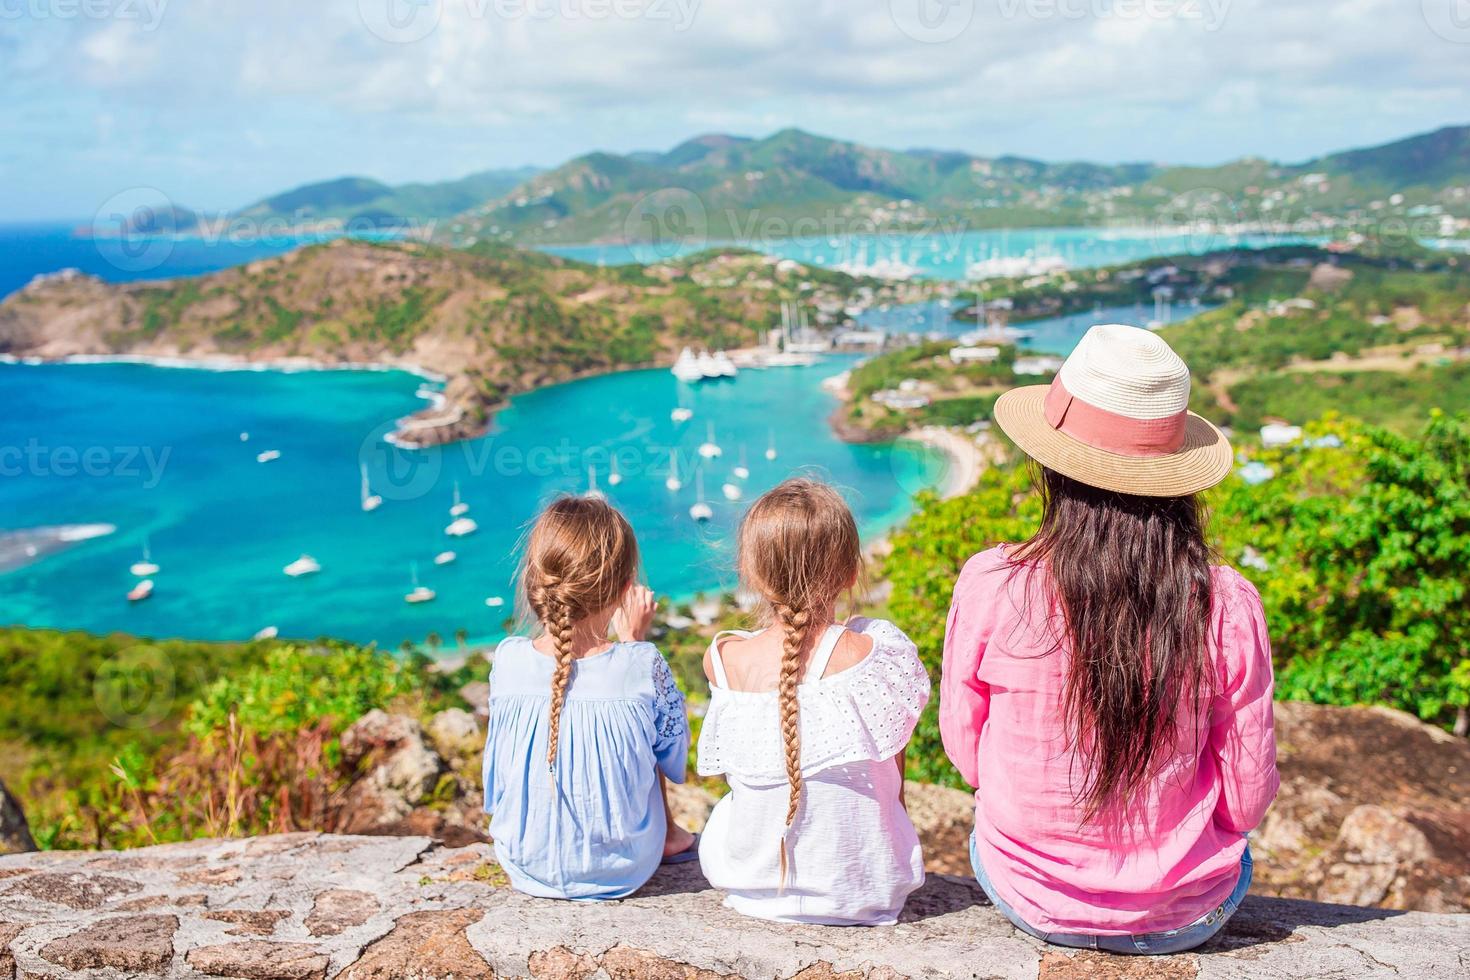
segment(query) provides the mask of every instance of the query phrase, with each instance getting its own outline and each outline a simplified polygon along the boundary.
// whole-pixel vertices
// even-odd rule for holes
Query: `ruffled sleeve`
[[[683,783],[686,775],[689,738],[687,712],[684,698],[664,657],[654,649],[652,666],[655,734],[654,750],[659,770],[672,782]]]
[[[868,656],[849,669],[799,685],[802,775],[810,776],[829,768],[866,761],[887,761],[904,749],[930,696],[931,684],[914,644],[899,628],[884,620],[854,619],[848,628],[869,637],[874,644]],[[780,783],[786,781],[778,699],[774,692],[757,693],[730,691],[715,687],[701,730],[697,765],[700,775],[731,774],[749,782]]]

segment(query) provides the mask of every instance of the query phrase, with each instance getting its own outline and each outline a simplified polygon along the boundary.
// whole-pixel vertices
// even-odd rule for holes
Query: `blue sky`
[[[0,0],[0,221],[90,217],[112,195],[140,185],[158,188],[178,203],[208,209],[232,208],[300,183],[351,173],[398,181],[447,178],[490,167],[555,164],[586,150],[662,148],[709,130],[761,136],[787,125],[889,147],[931,146],[1046,158],[1211,163],[1247,154],[1292,161],[1337,149],[1371,144],[1470,119],[1470,0],[249,0]]]

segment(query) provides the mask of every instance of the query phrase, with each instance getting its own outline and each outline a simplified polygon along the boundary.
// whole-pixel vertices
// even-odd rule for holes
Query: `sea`
[[[745,504],[794,472],[816,475],[840,486],[870,539],[908,516],[916,493],[945,483],[948,459],[916,443],[850,446],[834,437],[826,420],[837,404],[820,382],[853,365],[855,356],[834,354],[814,366],[742,371],[736,379],[685,385],[664,370],[632,371],[555,386],[514,398],[485,438],[429,450],[401,450],[384,441],[395,420],[422,406],[433,385],[404,371],[207,370],[134,364],[0,365],[0,621],[24,625],[240,641],[268,628],[284,637],[330,636],[392,648],[429,639],[491,641],[508,627],[517,547],[536,510],[559,493],[603,492],[625,512],[639,533],[646,579],[658,592],[684,602],[733,588],[733,534]],[[288,251],[307,239],[118,243],[78,236],[71,224],[0,226],[0,296],[40,275],[74,267],[115,282],[196,275]],[[957,256],[1060,254],[1078,266],[1178,252],[1182,242],[1147,234],[1048,230],[988,234],[959,248]],[[1065,354],[1096,318],[1143,323],[1159,311],[1130,306],[1026,325],[1032,348]],[[973,326],[952,317],[957,305],[930,304],[886,312],[885,327],[959,334]],[[959,275],[947,242],[915,240],[902,252],[936,276]],[[591,261],[649,260],[635,251],[592,246],[557,251]],[[127,601],[144,550],[159,568],[147,600]],[[479,529],[464,538],[445,534],[456,493]],[[877,240],[834,249],[824,260],[877,252]],[[772,252],[811,262],[808,243],[774,243]],[[282,569],[307,554],[321,571],[294,579]],[[417,585],[434,591],[434,600],[412,605],[403,598]],[[702,498],[714,512],[708,523],[693,520],[689,509]],[[362,473],[381,506],[363,511]],[[706,441],[720,446],[720,456],[708,460],[697,452]],[[694,413],[687,423],[670,418],[675,407]],[[672,466],[681,487],[665,487]]]

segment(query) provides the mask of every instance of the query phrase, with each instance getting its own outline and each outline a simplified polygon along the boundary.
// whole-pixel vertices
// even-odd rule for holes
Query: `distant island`
[[[719,134],[697,136],[666,152],[588,153],[542,173],[533,168],[486,171],[453,181],[390,186],[365,177],[346,177],[300,186],[227,214],[208,216],[177,205],[157,217],[145,214],[135,231],[189,231],[214,223],[274,224],[295,229],[391,229],[460,246],[486,240],[527,245],[648,242],[676,236],[735,243],[787,237],[829,238],[868,232],[928,232],[1006,228],[1198,223],[1292,229],[1381,228],[1391,222],[1420,237],[1470,237],[1470,126],[1463,125],[1293,164],[1248,157],[1209,167],[1141,163],[1048,162],[1016,156],[983,157],[955,151],[881,149],[788,128],[761,139]]]

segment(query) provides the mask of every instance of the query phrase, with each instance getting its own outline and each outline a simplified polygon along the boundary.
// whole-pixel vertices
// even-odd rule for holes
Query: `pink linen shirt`
[[[1210,644],[1218,680],[1205,734],[1185,731],[1163,757],[1157,774],[1125,811],[1104,812],[1086,823],[1073,799],[1074,754],[1067,749],[1062,704],[1066,659],[1042,626],[1050,605],[1040,576],[1012,567],[1000,546],[972,557],[956,582],[945,642],[939,721],[946,753],[976,793],[976,853],[997,893],[1026,923],[1043,932],[1101,935],[1128,935],[1172,930],[1192,923],[1223,902],[1237,883],[1246,833],[1257,826],[1278,789],[1272,707],[1273,679],[1269,643],[1261,600],[1255,588],[1231,568],[1214,568]]]

